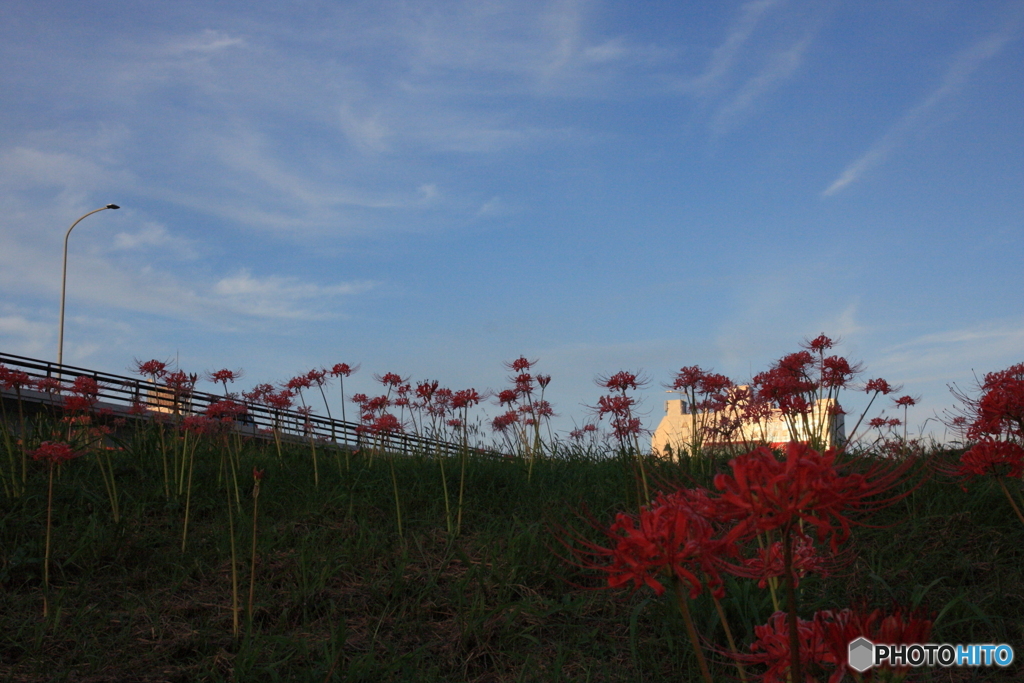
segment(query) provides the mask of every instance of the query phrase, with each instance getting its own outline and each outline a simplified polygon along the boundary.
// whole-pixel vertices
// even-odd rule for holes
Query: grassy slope
[[[289,447],[280,463],[273,446],[245,445],[241,457],[242,515],[236,520],[242,605],[248,592],[252,465],[267,469],[260,497],[256,598],[252,624],[237,641],[231,637],[230,559],[224,489],[217,486],[220,455],[213,443],[199,449],[188,550],[179,552],[183,501],[165,499],[158,443],[150,436],[113,455],[122,502],[122,521],[115,525],[94,455],[68,464],[56,486],[51,618],[41,619],[42,562],[46,499],[45,469],[36,463],[24,498],[0,501],[0,680],[135,681],[245,680],[324,681],[331,666],[338,681],[625,681],[698,680],[681,621],[669,601],[644,590],[633,594],[576,587],[601,587],[601,577],[566,564],[553,529],[560,524],[597,540],[600,536],[579,514],[584,507],[603,524],[636,505],[633,475],[618,461],[582,456],[537,462],[530,482],[521,462],[477,457],[468,460],[462,535],[452,541],[446,532],[444,498],[438,462],[420,457],[395,459],[406,533],[398,538],[390,472],[386,460],[355,457],[346,473],[343,459],[320,453],[320,488],[314,491],[309,448]],[[802,584],[804,611],[843,607],[860,600],[878,606],[919,601],[940,615],[934,642],[1009,642],[1024,658],[1024,531],[997,488],[979,481],[967,491],[934,475],[902,502],[869,521],[886,528],[857,528],[847,547],[847,563],[827,578],[808,577]],[[768,595],[747,581],[730,581],[725,605],[738,638],[747,643],[772,610]],[[702,595],[693,611],[704,636],[721,645],[725,641],[711,605]],[[971,679],[966,671],[936,671],[934,680],[1020,680],[1020,664],[1008,671]],[[680,466],[662,465],[657,473],[663,481],[682,481],[687,474]],[[458,489],[458,460],[448,460],[446,470],[453,506]],[[730,680],[736,671],[719,662],[716,677]],[[712,466],[693,477],[707,485]],[[929,471],[921,465],[912,480]]]

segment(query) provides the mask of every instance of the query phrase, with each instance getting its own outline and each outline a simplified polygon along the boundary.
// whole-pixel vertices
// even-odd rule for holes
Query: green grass
[[[46,468],[34,462],[25,496],[0,501],[0,681],[696,681],[698,673],[681,619],[667,596],[602,590],[602,577],[564,562],[556,528],[600,540],[582,512],[607,525],[618,511],[636,510],[636,480],[620,460],[564,451],[558,459],[539,459],[528,482],[526,464],[515,459],[469,456],[461,536],[447,535],[439,463],[425,455],[394,458],[405,535],[398,537],[390,467],[384,458],[351,457],[351,471],[330,450],[320,450],[320,487],[314,490],[309,445],[287,444],[280,463],[273,443],[245,442],[239,455],[242,514],[236,519],[241,604],[248,594],[252,466],[266,470],[259,499],[257,580],[253,615],[242,614],[242,636],[232,638],[230,555],[224,487],[218,484],[220,456],[215,439],[198,449],[189,536],[185,554],[180,549],[184,500],[165,498],[158,440],[143,432],[112,454],[121,501],[122,520],[115,525],[94,454],[65,465],[55,488],[50,617],[42,619],[42,563],[46,513]],[[913,469],[906,486],[919,485],[908,498],[867,521],[882,528],[858,527],[845,547],[847,561],[826,577],[807,577],[801,584],[801,610],[838,609],[862,601],[873,606],[919,603],[938,615],[933,642],[1008,642],[1024,657],[1024,531],[997,487],[978,481],[968,490],[931,473],[931,462],[954,459],[957,454],[935,451]],[[770,599],[751,582],[729,579],[724,605],[737,638],[746,644],[772,611]],[[724,460],[694,465],[651,464],[661,486],[690,481],[707,485]],[[917,680],[1021,680],[1020,664],[1007,671],[940,670],[922,673]],[[703,595],[694,604],[694,619],[705,638],[724,649],[721,627],[710,601]],[[716,680],[734,680],[736,671],[720,655],[711,655]],[[447,460],[448,490],[458,492],[458,460]]]

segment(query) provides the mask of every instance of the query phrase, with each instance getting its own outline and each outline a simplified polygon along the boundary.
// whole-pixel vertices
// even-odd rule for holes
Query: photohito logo
[[[1006,644],[916,644],[877,644],[861,636],[848,644],[848,665],[857,672],[862,673],[873,667],[888,665],[894,667],[914,667],[939,665],[944,667],[961,666],[993,666],[1006,667],[1013,663],[1014,651],[1012,647]]]

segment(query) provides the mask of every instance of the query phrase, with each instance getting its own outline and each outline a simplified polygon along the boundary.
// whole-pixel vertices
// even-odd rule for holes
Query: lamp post
[[[115,204],[109,204],[105,206],[89,212],[77,219],[70,227],[65,235],[63,253],[62,282],[59,327],[58,352],[57,361],[58,366],[62,365],[63,340],[66,284],[67,257],[68,249],[68,240],[71,232],[77,224],[87,217],[93,214],[107,209],[111,209],[115,210],[121,208]]]

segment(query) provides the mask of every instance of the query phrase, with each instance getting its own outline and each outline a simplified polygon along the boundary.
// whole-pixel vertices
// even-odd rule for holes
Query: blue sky
[[[65,362],[124,373],[134,358],[178,358],[186,371],[244,368],[244,385],[285,380],[316,365],[362,364],[346,388],[374,392],[373,373],[395,372],[460,388],[504,388],[503,361],[523,355],[540,360],[562,429],[584,422],[599,393],[593,376],[641,368],[653,381],[645,393],[646,425],[653,428],[662,414],[663,387],[681,366],[698,364],[742,381],[821,332],[844,339],[840,351],[917,396],[911,429],[954,403],[946,386],[1024,360],[1024,306],[1019,277],[1024,253],[1024,3],[1019,0],[659,2],[189,2],[142,4],[9,0],[0,17],[0,351],[55,359],[62,242],[67,226],[85,212],[113,201],[124,208],[88,217],[71,234]],[[864,403],[850,394],[851,413]]]

